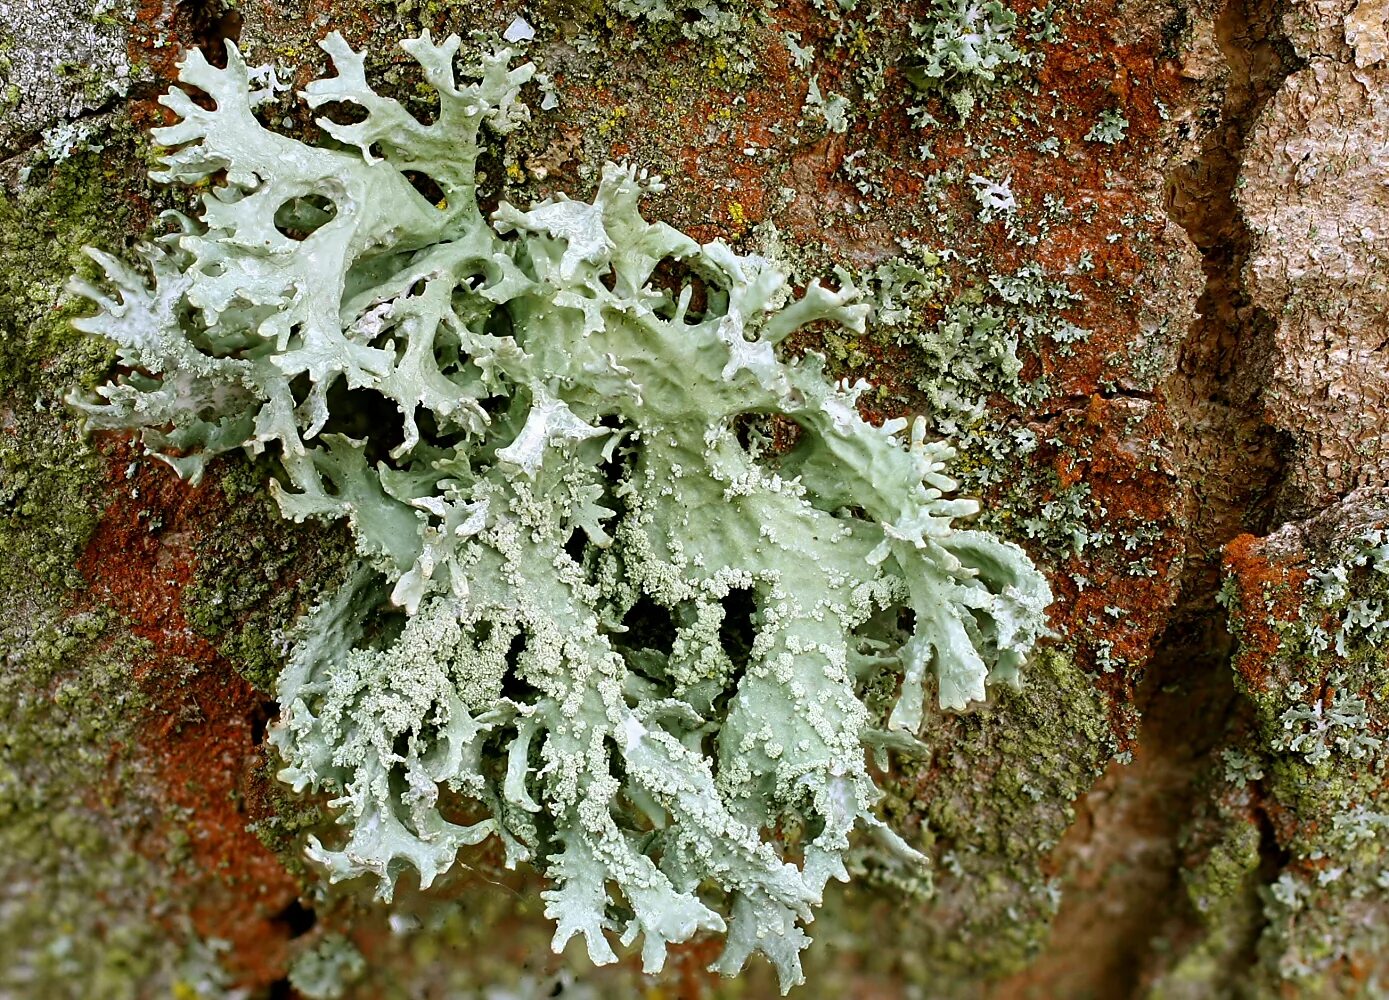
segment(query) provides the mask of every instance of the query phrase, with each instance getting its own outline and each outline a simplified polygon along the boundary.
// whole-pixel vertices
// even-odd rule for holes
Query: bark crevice
[[[1057,920],[1053,953],[1086,952],[1086,967],[1065,972],[1067,993],[1119,997],[1140,996],[1208,933],[1183,881],[1197,815],[1207,800],[1222,741],[1248,710],[1236,690],[1230,661],[1234,646],[1218,596],[1223,546],[1243,532],[1267,532],[1284,475],[1289,441],[1264,420],[1262,394],[1272,378],[1275,319],[1254,305],[1244,275],[1252,239],[1235,199],[1245,151],[1262,111],[1300,62],[1280,31],[1283,0],[1229,0],[1216,16],[1215,35],[1224,64],[1218,103],[1211,104],[1198,153],[1168,171],[1169,217],[1185,231],[1200,255],[1205,281],[1171,373],[1155,395],[1170,423],[1168,438],[1176,474],[1189,491],[1183,506],[1184,554],[1176,604],[1133,698],[1139,725],[1131,763],[1116,762],[1075,806],[1083,839],[1067,848],[1078,889],[1067,896]],[[1229,982],[1234,984],[1256,959],[1257,918],[1231,935]],[[1276,873],[1276,858],[1266,857],[1257,878]],[[1258,880],[1252,879],[1248,912],[1257,912]],[[1264,850],[1277,851],[1276,840],[1265,835]]]
[[[1223,608],[1217,604],[1223,546],[1242,533],[1266,534],[1273,526],[1279,490],[1285,478],[1290,440],[1264,419],[1262,397],[1273,376],[1275,319],[1254,303],[1245,279],[1252,237],[1236,199],[1245,152],[1262,111],[1301,62],[1280,29],[1284,0],[1229,0],[1216,18],[1216,40],[1226,64],[1219,123],[1206,134],[1199,155],[1169,172],[1170,217],[1183,228],[1201,255],[1206,282],[1197,304],[1197,316],[1179,350],[1175,370],[1163,387],[1178,474],[1187,485],[1185,554],[1177,603],[1136,695],[1141,720],[1135,763],[1123,779],[1147,805],[1141,812],[1153,818],[1154,858],[1164,863],[1151,879],[1135,878],[1131,912],[1142,914],[1124,951],[1125,995],[1136,994],[1207,933],[1203,919],[1192,904],[1182,878],[1191,826],[1208,793],[1215,753],[1232,726],[1246,724],[1247,705],[1237,693],[1230,661],[1235,648]],[[1253,964],[1260,927],[1256,921],[1245,929],[1228,959]],[[1260,850],[1277,850],[1276,842],[1264,836]],[[1231,983],[1242,971],[1231,968]]]

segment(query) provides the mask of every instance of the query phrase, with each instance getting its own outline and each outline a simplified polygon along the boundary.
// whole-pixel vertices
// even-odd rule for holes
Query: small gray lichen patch
[[[225,71],[192,53],[180,76],[216,102],[210,111],[178,91],[162,99],[179,121],[159,131],[166,183],[212,183],[198,220],[175,215],[179,231],[142,251],[148,275],[94,250],[114,289],[73,283],[99,310],[78,327],[117,342],[125,371],[94,400],[76,400],[93,427],[139,428],[145,447],[194,480],[218,453],[272,450],[283,472],[270,486],[286,518],[348,518],[361,556],[354,575],[301,622],[278,691],[283,714],[272,734],[293,787],[327,789],[347,836],[337,848],[312,840],[308,852],[334,880],[374,874],[384,901],[411,867],[425,887],[455,864],[461,849],[497,835],[510,863],[531,862],[554,882],[544,894],[558,949],[579,935],[597,964],[616,960],[609,933],[641,945],[645,969],[661,970],[668,945],[707,931],[727,936],[718,971],[733,975],[755,951],[775,963],[784,989],[800,981],[807,925],[829,879],[844,880],[851,835],[863,827],[907,870],[925,859],[874,814],[879,795],[864,749],[914,743],[929,690],[949,709],[984,698],[988,681],[1017,683],[1052,596],[1022,549],[954,522],[977,511],[945,473],[953,449],[900,418],[875,427],[855,407],[867,385],[831,382],[819,354],[783,358],[780,342],[813,321],[861,331],[866,310],[847,281],[835,291],[813,281],[798,298],[778,265],[643,219],[637,203],[660,182],[609,163],[592,202],[557,196],[525,209],[506,203],[484,216],[474,174],[481,125],[506,133],[528,116],[518,92],[535,70],[499,52],[458,82],[456,35],[438,45],[427,35],[403,43],[441,99],[428,126],[367,85],[362,58],[334,34],[323,43],[339,74],[306,86],[310,106],[354,104],[357,123],[318,120],[334,144],[311,147],[262,127],[255,110],[271,97],[231,46]],[[876,724],[864,702],[867,689],[892,691],[887,722]]]
[[[1236,590],[1226,596],[1237,631],[1247,636],[1260,626],[1277,637],[1276,653],[1252,643],[1240,672],[1241,688],[1255,709],[1256,730],[1225,751],[1226,779],[1239,797],[1255,782],[1269,814],[1279,817],[1274,834],[1285,860],[1260,897],[1259,976],[1271,984],[1264,993],[1308,997],[1353,995],[1363,983],[1385,982],[1389,921],[1389,794],[1385,704],[1389,694],[1389,660],[1384,649],[1389,630],[1389,489],[1367,486],[1305,521],[1290,523],[1257,544],[1257,558],[1289,574],[1294,568],[1303,579],[1284,575],[1288,589]]]
[[[310,1000],[335,1000],[345,995],[347,988],[362,976],[366,968],[365,959],[349,939],[339,934],[327,934],[310,949],[296,956],[288,974],[289,982],[299,994]]]
[[[916,63],[908,67],[906,76],[923,91],[941,93],[959,117],[966,118],[975,106],[978,94],[991,88],[1013,67],[1026,64],[1029,58],[1014,45],[1013,35],[1017,25],[1017,17],[1008,7],[996,0],[935,0],[925,20],[911,24],[912,37],[917,41]]]
[[[132,71],[127,57],[125,21],[127,4],[118,0],[0,0],[0,153],[14,152],[15,144],[26,136],[48,131],[125,94]]]

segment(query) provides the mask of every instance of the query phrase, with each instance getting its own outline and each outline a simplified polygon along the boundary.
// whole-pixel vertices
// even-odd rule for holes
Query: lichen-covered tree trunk
[[[343,99],[313,111],[295,92],[331,71],[320,41],[336,31],[365,56],[365,81],[426,126],[447,111],[400,39],[460,34],[464,62],[508,44],[536,70],[519,95],[531,111],[477,160],[477,201],[503,248],[557,229],[520,210],[562,195],[590,202],[610,160],[665,177],[641,211],[733,268],[755,254],[802,293],[816,279],[858,301],[780,342],[777,365],[802,373],[814,352],[857,410],[821,432],[800,408],[820,382],[798,378],[729,423],[740,442],[813,494],[834,497],[834,462],[805,455],[807,440],[904,417],[958,451],[947,471],[983,509],[970,526],[1023,547],[1051,586],[1050,629],[1012,685],[991,685],[983,702],[932,689],[904,737],[895,672],[863,673],[862,710],[892,733],[863,757],[860,827],[808,933],[804,995],[972,997],[1372,997],[1389,993],[1389,205],[1389,4],[1379,0],[829,0],[761,6],[744,0],[518,0],[517,4],[366,0],[6,0],[0,11],[0,996],[765,996],[777,992],[776,972],[756,955],[734,979],[707,970],[723,948],[709,916],[654,977],[643,972],[639,941],[601,968],[577,942],[555,956],[542,875],[509,861],[496,837],[469,849],[427,890],[402,877],[388,905],[355,879],[330,885],[318,859],[346,844],[341,804],[281,782],[281,675],[305,614],[350,578],[364,534],[342,521],[284,519],[266,483],[286,475],[270,454],[223,454],[193,486],[122,432],[90,429],[83,406],[105,382],[152,375],[74,325],[101,273],[84,246],[137,260],[136,246],[175,227],[164,209],[201,218],[228,181],[212,162],[195,184],[153,183],[163,155],[150,131],[175,120],[161,102],[190,52],[224,66],[233,41],[259,80],[261,125],[320,147],[362,117]],[[878,518],[851,492],[810,521],[782,493],[750,504],[777,546],[805,525]],[[392,400],[339,386],[333,430],[365,441],[402,419]],[[735,684],[779,591],[718,610]],[[880,644],[835,643],[841,619],[821,614],[776,655],[889,657]],[[699,632],[657,607],[631,638],[630,664]],[[805,830],[784,822],[754,833],[796,865],[830,823],[827,804]],[[539,742],[479,767],[514,791],[541,762]],[[914,851],[927,863],[885,864],[863,825],[881,822]],[[679,315],[714,314],[716,265],[707,262],[690,288]],[[425,204],[458,211],[460,194],[405,172]],[[929,606],[892,592],[911,612],[872,625],[908,635]],[[302,242],[321,205],[276,220],[281,237]],[[610,593],[644,563],[613,540]],[[554,362],[542,391],[562,395],[586,376]],[[753,710],[782,690],[766,679],[753,708],[710,696],[707,714]],[[628,495],[612,453],[588,463]],[[506,680],[486,697],[522,705],[521,680]],[[615,927],[632,918],[619,893],[606,903]],[[818,557],[824,588],[852,589]],[[904,673],[919,684],[940,645]],[[602,288],[624,295],[617,265]]]

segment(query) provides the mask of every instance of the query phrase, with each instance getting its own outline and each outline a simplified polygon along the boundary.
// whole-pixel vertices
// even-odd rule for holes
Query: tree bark
[[[102,384],[113,362],[108,347],[73,330],[69,275],[94,273],[83,245],[119,252],[162,230],[161,209],[195,210],[198,193],[154,185],[146,175],[180,56],[196,48],[219,60],[228,41],[297,89],[326,69],[316,42],[333,29],[368,51],[372,83],[429,113],[397,41],[420,31],[503,34],[521,16],[536,32],[526,51],[550,81],[527,94],[534,120],[492,147],[482,196],[522,204],[560,192],[589,196],[604,161],[628,159],[668,178],[644,213],[694,236],[777,257],[801,283],[844,267],[878,308],[867,334],[803,333],[789,348],[825,352],[833,375],[874,383],[861,405],[874,420],[926,412],[955,431],[963,489],[983,502],[981,525],[1023,544],[1052,581],[1054,639],[1032,659],[1021,691],[994,690],[985,706],[926,719],[923,756],[896,761],[883,814],[932,858],[934,890],[912,893],[864,875],[830,893],[812,928],[805,995],[976,997],[1378,996],[1389,988],[1389,538],[1389,4],[1381,0],[1009,0],[1022,61],[996,82],[975,82],[968,114],[915,73],[937,4],[536,1],[507,6],[426,1],[7,0],[0,38],[0,688],[0,994],[22,996],[302,996],[649,995],[636,959],[595,970],[577,952],[551,956],[538,880],[482,849],[441,888],[402,892],[388,909],[352,885],[327,888],[302,853],[306,835],[333,829],[324,803],[290,793],[265,738],[286,631],[348,563],[352,543],[344,526],[286,523],[268,498],[266,461],[223,460],[194,488],[116,434],[87,438],[65,398]],[[772,996],[774,976],[759,964],[731,982],[705,972],[718,947],[699,941],[675,954],[657,988],[683,996]],[[933,269],[934,295],[890,322],[890,275],[907,266]],[[270,113],[286,134],[313,137],[312,112],[288,95]],[[1015,207],[988,211],[987,186],[1010,192]],[[949,408],[955,396],[984,401],[972,417]]]

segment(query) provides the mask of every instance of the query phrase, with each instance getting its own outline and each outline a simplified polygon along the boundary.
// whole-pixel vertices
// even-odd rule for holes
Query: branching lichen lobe
[[[533,70],[498,53],[465,85],[455,79],[456,36],[438,45],[427,35],[403,43],[441,98],[437,119],[427,126],[367,85],[361,57],[335,35],[324,41],[339,74],[306,87],[309,105],[356,104],[358,123],[318,122],[334,143],[314,148],[264,129],[254,110],[269,99],[231,45],[225,70],[192,53],[180,77],[213,98],[210,111],[178,91],[163,99],[180,120],[162,131],[166,182],[214,182],[200,216],[143,253],[153,279],[95,251],[118,294],[77,282],[99,311],[78,326],[117,342],[126,372],[83,407],[91,427],[138,427],[147,448],[193,480],[217,453],[273,450],[284,474],[270,486],[286,518],[347,518],[361,559],[355,573],[300,623],[278,690],[283,715],[272,735],[294,788],[326,788],[349,835],[342,847],[309,846],[333,880],[375,873],[384,900],[410,867],[427,888],[470,845],[498,834],[511,862],[536,863],[555,883],[545,895],[558,949],[578,934],[596,963],[616,958],[607,931],[641,943],[645,968],[660,970],[668,946],[706,930],[727,933],[719,970],[732,975],[755,950],[777,965],[784,989],[799,981],[805,927],[829,879],[847,879],[843,857],[854,829],[863,825],[905,866],[924,859],[880,821],[865,751],[913,740],[932,673],[944,708],[984,698],[986,681],[1013,681],[1044,626],[1049,587],[1019,548],[953,522],[976,511],[944,472],[953,450],[899,419],[874,427],[854,407],[865,386],[830,382],[816,353],[787,362],[776,348],[793,331],[817,320],[862,329],[854,288],[811,285],[796,299],[777,265],[642,219],[637,201],[660,182],[610,163],[591,203],[555,197],[524,210],[506,203],[484,218],[474,177],[480,125],[507,132],[527,116],[517,94]],[[885,733],[876,733],[862,691],[890,676],[895,693]],[[799,439],[782,455],[766,447],[769,418],[794,421]],[[795,865],[765,832],[786,823],[804,831]],[[411,181],[423,175],[444,197],[432,204]],[[487,818],[456,823],[464,799]],[[713,910],[712,884],[729,900],[726,913]]]

